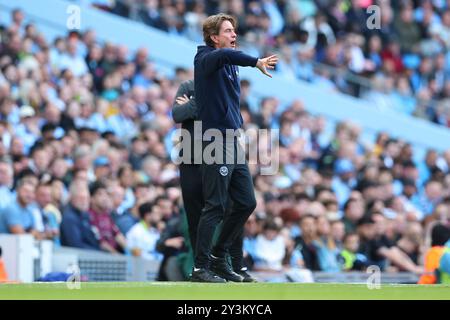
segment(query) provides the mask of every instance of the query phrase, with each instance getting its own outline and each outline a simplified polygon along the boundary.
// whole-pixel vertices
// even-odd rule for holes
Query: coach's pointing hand
[[[278,61],[278,57],[275,55],[271,55],[273,56],[265,57],[267,58],[258,59],[256,66],[261,72],[271,78],[272,78],[272,75],[268,73],[267,69],[271,69],[273,70]]]

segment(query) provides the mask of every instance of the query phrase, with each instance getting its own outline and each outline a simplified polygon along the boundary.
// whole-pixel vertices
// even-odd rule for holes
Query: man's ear
[[[218,44],[219,43],[218,36],[219,35],[211,35],[210,38],[213,42],[214,44]]]

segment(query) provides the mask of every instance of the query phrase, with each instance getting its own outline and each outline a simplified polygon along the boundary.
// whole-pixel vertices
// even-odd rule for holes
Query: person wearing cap
[[[34,108],[28,105],[22,105],[19,110],[20,122],[15,129],[15,136],[19,137],[23,141],[24,145],[24,150],[27,155],[30,149],[34,145],[38,138],[41,134],[38,124],[38,119],[35,112]]]
[[[94,169],[94,174],[96,178],[96,180],[101,181],[109,177],[111,172],[109,159],[105,156],[100,156],[95,159],[93,163]]]

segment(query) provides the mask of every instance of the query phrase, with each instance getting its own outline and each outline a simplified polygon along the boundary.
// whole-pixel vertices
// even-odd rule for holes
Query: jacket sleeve
[[[160,239],[157,241],[156,246],[156,250],[161,253],[165,255],[170,255],[174,254],[177,250],[177,249],[170,247],[166,246],[165,244],[166,240],[180,236],[177,229],[177,224],[172,221],[167,224],[165,229],[161,234]]]
[[[172,111],[172,117],[175,123],[181,123],[187,120],[195,120],[197,117],[197,108],[195,102],[195,97],[191,98],[186,104],[180,105],[175,100]],[[179,88],[176,94],[176,97],[180,97],[184,95],[189,93],[188,87],[184,82]]]
[[[76,220],[70,216],[65,218],[62,222],[60,228],[61,228],[61,232],[64,236],[66,246],[85,249],[98,250],[98,248],[91,246],[83,241],[82,231],[80,230],[79,225]]]
[[[222,49],[217,49],[210,52],[206,54],[202,57],[200,62],[203,70],[206,74],[210,74],[219,69],[223,66],[227,64],[231,65],[235,65],[245,67],[255,67],[257,63],[258,58],[247,55],[242,52],[227,48]]]

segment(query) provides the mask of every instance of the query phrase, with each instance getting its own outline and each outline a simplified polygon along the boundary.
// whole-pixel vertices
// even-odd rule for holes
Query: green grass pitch
[[[206,284],[183,282],[174,283],[162,282],[144,282],[140,283],[132,282],[114,283],[80,283],[80,289],[69,290],[66,283],[1,284],[0,285],[0,300],[9,299],[35,299],[40,300],[53,299],[57,300],[74,299],[86,300],[91,299],[114,299],[124,300],[128,299],[139,300],[143,299],[168,300],[280,300],[341,299],[375,300],[382,299],[398,299],[402,300],[431,299],[450,300],[450,286],[439,285],[429,286],[407,285],[390,285],[382,284],[380,289],[369,290],[366,285],[340,284],[306,284],[284,283],[231,284]]]

